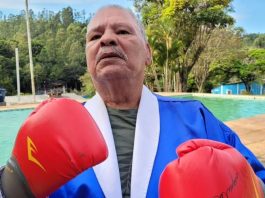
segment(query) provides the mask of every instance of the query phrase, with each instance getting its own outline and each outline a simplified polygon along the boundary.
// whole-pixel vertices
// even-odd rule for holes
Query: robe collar
[[[135,131],[135,135],[133,153],[131,184],[131,198],[142,198],[146,197],[149,183],[157,151],[159,139],[160,127],[159,108],[157,98],[147,87],[143,86],[142,93],[137,115]],[[117,156],[109,118],[106,107],[98,92],[94,97],[86,102],[85,106],[94,119],[102,133],[108,147],[109,155],[106,160],[93,168],[99,183],[104,193],[105,197],[110,198],[122,198],[122,194]]]

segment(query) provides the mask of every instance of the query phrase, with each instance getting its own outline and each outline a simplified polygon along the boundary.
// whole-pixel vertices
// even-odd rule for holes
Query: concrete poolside
[[[234,130],[239,136],[242,142],[259,158],[264,165],[265,165],[265,114],[261,114],[253,117],[248,118],[244,118],[232,121],[225,122],[228,126]]]
[[[35,102],[32,95],[27,95],[25,96],[20,96],[19,98],[16,96],[6,96],[5,98],[6,106],[0,106],[0,111],[10,110],[21,109],[35,108],[38,104],[45,100],[49,98],[49,96],[47,95],[36,95],[35,98]],[[73,93],[65,93],[67,94],[62,94],[62,98],[69,98],[75,100],[79,102],[84,102],[88,99],[86,99],[81,96],[77,95]]]

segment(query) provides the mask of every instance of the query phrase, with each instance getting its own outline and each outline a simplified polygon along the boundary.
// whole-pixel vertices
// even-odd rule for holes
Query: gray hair
[[[96,14],[101,11],[105,9],[112,8],[116,8],[124,11],[128,13],[132,16],[136,23],[143,38],[145,42],[147,42],[147,38],[143,24],[139,17],[130,9],[129,8],[125,8],[119,5],[113,4],[109,4],[111,5],[102,6],[104,7],[99,8],[93,16],[90,21],[92,21]]]

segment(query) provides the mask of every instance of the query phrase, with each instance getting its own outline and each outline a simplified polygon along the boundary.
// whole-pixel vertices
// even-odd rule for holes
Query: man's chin
[[[129,78],[131,75],[132,77],[131,72],[130,72],[124,68],[107,68],[110,66],[106,67],[100,71],[97,75],[96,79],[100,81],[105,80],[114,80],[129,79]]]

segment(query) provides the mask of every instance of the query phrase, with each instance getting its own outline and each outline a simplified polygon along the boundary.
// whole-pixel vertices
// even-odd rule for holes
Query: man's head
[[[151,63],[151,54],[149,46],[145,37],[145,34],[141,24],[132,12],[119,6],[113,5],[111,6],[103,7],[97,12],[90,22],[87,29],[86,44],[86,55],[88,68],[96,87],[102,82],[106,82],[110,83],[121,79],[130,82],[137,84],[143,84],[144,72],[145,67]]]

